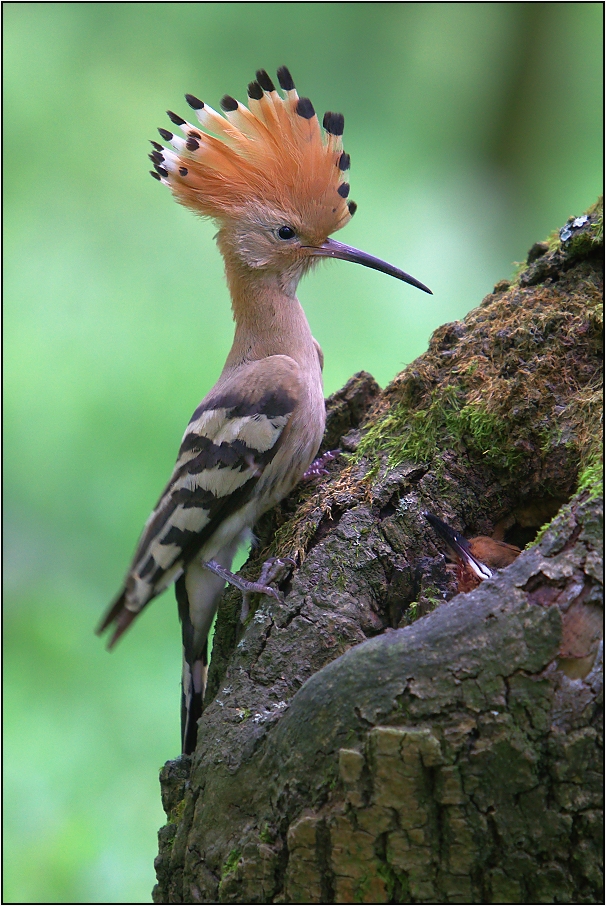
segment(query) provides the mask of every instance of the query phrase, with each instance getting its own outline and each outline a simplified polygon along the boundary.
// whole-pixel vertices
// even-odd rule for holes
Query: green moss
[[[363,903],[367,901],[367,895],[370,889],[372,880],[372,876],[368,874],[364,874],[359,880],[356,886],[354,896],[356,903]]]
[[[578,479],[576,492],[572,499],[560,509],[556,516],[541,527],[533,541],[533,546],[539,544],[550,529],[570,513],[578,502],[580,497],[585,495],[586,500],[604,497],[604,477],[603,462],[601,458],[593,461],[580,472]]]
[[[585,491],[589,492],[589,499],[604,496],[604,474],[603,461],[600,459],[592,462],[586,466],[579,476],[578,483],[578,491]]]
[[[403,462],[410,461],[415,463],[431,461],[436,453],[445,449],[461,450],[463,446],[471,453],[496,468],[512,469],[522,461],[523,453],[510,446],[511,427],[505,418],[490,411],[483,401],[465,403],[464,393],[458,393],[456,387],[447,387],[434,392],[429,407],[412,412],[404,403],[396,404],[384,419],[372,426],[362,439],[356,454],[358,458],[387,455],[387,467],[392,468]]]
[[[512,262],[514,269],[511,278],[511,284],[518,283],[520,277],[526,270],[528,266],[526,261],[521,262],[519,261],[514,261]],[[555,235],[557,236],[559,244],[559,235],[558,231],[555,231]]]
[[[582,225],[563,243],[555,232],[548,242],[549,251],[538,260],[550,277],[560,273],[564,279],[530,286],[515,285],[490,295],[461,322],[444,325],[433,334],[427,352],[400,374],[385,391],[384,404],[364,433],[352,463],[366,459],[369,479],[404,462],[430,464],[438,480],[445,453],[466,457],[499,473],[517,471],[527,462],[540,460],[546,474],[559,486],[561,475],[554,475],[553,464],[562,462],[561,447],[567,448],[567,462],[584,469],[599,456],[603,403],[598,362],[602,344],[603,322],[601,287],[592,268],[585,268],[571,285],[567,275],[574,259],[584,259],[603,242],[603,216],[600,202],[589,209]]]
[[[435,450],[447,416],[457,405],[456,393],[453,387],[446,392],[435,392],[432,396],[429,406],[412,411],[406,402],[396,403],[389,411],[386,416],[370,427],[362,439],[355,454],[356,459],[387,453],[387,465],[392,468],[404,461],[423,462],[431,459]]]
[[[234,872],[238,866],[241,858],[241,852],[238,848],[232,850],[223,865],[221,873],[221,880],[225,879],[230,874]]]
[[[448,414],[445,421],[446,428],[455,442],[463,442],[468,450],[481,457],[493,467],[507,470],[515,468],[523,459],[523,454],[511,446],[511,428],[506,419],[489,411],[486,403],[475,403],[464,406],[459,413]]]
[[[569,252],[576,257],[583,257],[591,253],[596,249],[603,244],[603,199],[599,199],[586,213],[589,219],[587,225],[581,230],[573,234],[567,244]]]
[[[419,600],[414,601],[407,605],[402,618],[403,622],[399,625],[410,625],[429,613],[444,601],[439,589],[434,586],[428,586],[423,589]]]
[[[168,824],[178,824],[182,819],[185,807],[185,799],[182,799],[178,804],[171,809],[168,819]]]
[[[260,842],[267,844],[271,844],[274,842],[275,836],[270,830],[268,825],[266,823],[261,830],[259,836]]]
[[[561,245],[559,230],[555,230],[550,233],[546,240],[545,240],[548,247],[548,253],[552,253],[560,249]],[[522,270],[525,270],[525,265],[524,267]]]
[[[562,251],[568,257],[585,257],[603,244],[603,199],[601,196],[585,213],[589,219],[583,229],[573,233],[569,240],[562,242],[559,229],[552,232],[547,238],[548,254]],[[517,276],[526,269],[526,264],[517,271]],[[575,218],[571,217],[568,222],[572,223]]]
[[[439,593],[439,589],[433,587],[428,590],[434,594],[425,593],[424,595],[426,607],[430,608],[427,613],[436,608],[443,600]]]
[[[406,611],[405,616],[407,625],[409,625],[416,621],[421,616],[420,609],[420,605],[418,601],[415,601],[410,604]]]
[[[382,862],[377,865],[376,874],[385,882],[387,897],[387,902],[407,902],[407,899],[401,898],[395,899],[398,887],[402,895],[408,892],[408,884],[406,876],[397,872],[387,863]]]

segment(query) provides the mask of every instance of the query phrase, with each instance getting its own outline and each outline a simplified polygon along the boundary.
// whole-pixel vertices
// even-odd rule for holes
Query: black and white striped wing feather
[[[286,430],[299,399],[300,387],[299,366],[287,356],[272,356],[263,360],[242,365],[230,375],[224,375],[195,411],[183,437],[177,461],[171,477],[145,527],[122,591],[101,622],[99,633],[114,623],[114,630],[109,646],[113,645],[148,602],[179,578],[188,562],[206,546],[224,523],[250,501],[284,440]]]

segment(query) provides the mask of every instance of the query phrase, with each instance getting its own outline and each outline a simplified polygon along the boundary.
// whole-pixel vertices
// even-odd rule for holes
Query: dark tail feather
[[[486,564],[479,560],[472,554],[469,542],[465,537],[429,512],[422,513],[430,523],[436,532],[445,542],[452,554],[470,568],[475,575],[481,580],[489,578],[493,575],[492,571]]]
[[[207,641],[203,647],[203,651],[194,650],[194,629],[190,616],[188,598],[184,575],[177,580],[175,588],[182,631],[183,649],[181,715],[182,754],[191,754],[195,751],[197,739],[198,721],[201,717],[208,670]]]
[[[137,616],[139,612],[133,612],[125,607],[125,600],[126,594],[124,590],[118,597],[105,614],[96,630],[96,634],[101,635],[110,625],[115,623],[114,632],[108,644],[108,650],[111,650],[120,637],[126,630]]]
[[[461,556],[461,549],[466,550],[468,546],[466,539],[459,533],[452,529],[449,525],[438,518],[430,512],[426,511],[422,514],[429,522],[437,533],[457,555]]]
[[[190,707],[188,711],[185,699],[185,695],[182,693],[182,711],[181,716],[182,738],[182,754],[189,755],[195,752],[197,740],[197,722],[201,716],[202,711],[201,702],[201,696],[194,696],[190,701]]]
[[[111,623],[113,623],[123,607],[125,599],[125,591],[123,591],[109,607],[95,631],[97,635],[101,635]]]
[[[191,754],[196,750],[198,722],[202,714],[202,705],[205,685],[206,667],[201,661],[195,663],[192,670],[184,660],[182,687],[181,710],[182,752],[187,755]],[[197,672],[203,674],[204,680],[201,684],[194,681],[194,676]]]

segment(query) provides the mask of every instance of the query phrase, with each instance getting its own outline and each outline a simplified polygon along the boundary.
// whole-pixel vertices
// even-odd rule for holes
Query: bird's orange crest
[[[355,212],[355,203],[347,200],[350,188],[345,175],[350,163],[349,155],[343,151],[342,138],[344,117],[337,113],[325,113],[321,127],[311,101],[298,95],[288,68],[282,66],[276,74],[285,97],[279,94],[267,73],[260,69],[248,87],[248,108],[227,94],[221,101],[222,115],[192,95],[186,95],[186,100],[195,113],[200,125],[193,125],[170,111],[169,118],[185,134],[183,138],[161,128],[160,134],[173,150],[154,142],[154,152],[150,155],[155,167],[152,175],[170,188],[177,200],[196,212],[222,223],[241,216],[260,204],[290,217],[294,222],[313,223],[315,230],[324,237],[344,226]]]

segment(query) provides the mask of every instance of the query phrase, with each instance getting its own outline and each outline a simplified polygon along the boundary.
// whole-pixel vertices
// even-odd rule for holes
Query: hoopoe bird
[[[485,536],[478,536],[469,540],[430,512],[425,512],[424,515],[446,546],[457,567],[458,593],[467,592],[477,587],[484,579],[491,578],[496,570],[501,569],[511,564],[521,553],[520,548]]]
[[[248,540],[258,518],[294,489],[316,456],[324,433],[325,409],[322,381],[323,356],[295,293],[300,279],[319,259],[336,257],[382,271],[429,293],[422,283],[386,262],[329,238],[330,234],[346,225],[356,210],[346,177],[351,161],[342,144],[344,118],[340,113],[326,112],[322,130],[310,99],[298,95],[287,67],[281,67],[277,74],[283,97],[263,69],[248,86],[248,107],[226,94],[221,101],[222,115],[192,95],[185,96],[199,123],[193,124],[169,110],[168,115],[184,136],[160,128],[159,133],[170,148],[152,141],[153,177],[170,189],[177,201],[218,224],[217,243],[223,256],[235,323],[234,342],[218,381],[196,409],[184,433],[174,471],[145,526],[122,590],[100,623],[99,634],[111,626],[110,649],[150,601],[175,582],[183,645],[182,704],[182,751],[194,751],[208,668],[208,635],[226,580],[246,593],[257,592],[280,597],[268,581],[249,583],[229,572],[237,547]]]

